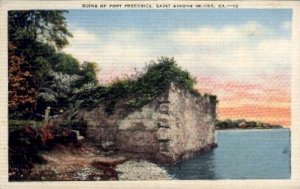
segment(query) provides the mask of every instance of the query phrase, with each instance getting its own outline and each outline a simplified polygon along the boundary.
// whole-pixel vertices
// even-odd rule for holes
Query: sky
[[[70,45],[64,51],[71,54],[80,61],[92,61],[97,63],[100,69],[98,76],[100,83],[106,84],[118,77],[133,73],[135,68],[140,70],[151,60],[157,60],[160,56],[174,57],[178,64],[197,78],[197,88],[201,94],[206,93],[217,95],[219,101],[217,111],[219,119],[243,119],[260,121],[289,127],[291,114],[290,110],[291,94],[291,30],[292,10],[286,9],[203,9],[136,10],[123,10],[70,10],[66,17],[69,29],[74,37],[69,39]]]

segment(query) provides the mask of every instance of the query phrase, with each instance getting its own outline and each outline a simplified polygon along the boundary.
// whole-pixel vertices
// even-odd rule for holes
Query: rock
[[[116,169],[119,173],[119,180],[169,180],[172,178],[171,177],[164,168],[162,168],[155,164],[147,161],[142,160],[140,161],[131,160],[119,165],[118,165]]]
[[[113,149],[115,146],[115,142],[113,141],[102,141],[101,144],[102,149],[105,150]]]
[[[163,141],[159,143],[159,151],[169,151],[170,148],[169,143],[168,141]]]
[[[169,110],[169,104],[165,103],[163,105],[162,103],[159,107],[159,112],[164,114],[168,114]]]
[[[171,136],[170,129],[168,128],[159,128],[157,132],[157,138],[159,141],[163,141],[170,140]]]
[[[169,124],[168,116],[162,117],[162,116],[158,119],[157,123],[158,127],[164,127],[169,128],[170,127]],[[162,115],[164,115],[163,113]]]
[[[156,158],[159,162],[166,163],[170,163],[175,162],[176,158],[174,154],[170,152],[160,152],[156,154]]]

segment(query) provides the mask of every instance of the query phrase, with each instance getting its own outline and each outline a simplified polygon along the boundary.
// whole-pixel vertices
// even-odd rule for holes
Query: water
[[[196,179],[290,179],[290,129],[271,129],[269,130],[235,130],[217,131],[216,134],[218,147],[213,150],[203,154],[195,156],[194,158],[179,162],[179,163],[167,166],[166,168],[169,174],[175,179],[191,180]]]

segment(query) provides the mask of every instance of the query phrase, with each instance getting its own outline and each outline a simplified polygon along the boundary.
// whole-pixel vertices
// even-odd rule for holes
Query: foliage
[[[140,107],[145,104],[151,101],[156,97],[163,93],[169,87],[171,82],[174,82],[188,89],[189,90],[194,91],[193,87],[196,83],[196,80],[189,73],[178,66],[173,58],[162,57],[158,62],[152,61],[148,65],[143,72],[138,73],[133,76],[123,80],[117,80],[107,87],[101,86],[96,87],[85,90],[77,91],[77,92],[73,99],[74,103],[76,100],[78,105],[81,107],[85,107],[90,108],[95,106],[100,103],[105,104],[107,113],[111,113],[114,111],[115,105],[117,102],[122,100],[123,104],[129,107],[134,108]]]
[[[9,131],[11,132],[17,130],[23,129],[24,127],[28,127],[39,128],[43,126],[43,122],[39,121],[27,120],[19,120],[9,119],[8,121],[9,127]]]
[[[233,121],[229,119],[227,119],[223,121],[219,120],[217,120],[216,127],[219,129],[227,129],[234,128],[238,128],[240,123],[244,122],[243,121],[239,122],[237,121]]]
[[[95,85],[98,84],[97,76],[97,72],[99,71],[97,64],[98,63],[92,62],[88,62],[86,61],[81,64],[80,69],[78,73],[81,77],[81,79],[76,82],[76,88],[80,88],[87,84]]]
[[[217,120],[216,124],[216,128],[219,129],[261,129],[278,128],[282,128],[282,126],[278,125],[273,125],[266,123],[265,123],[258,121],[247,121],[244,119],[242,119],[236,120],[227,119],[222,121],[221,120]]]
[[[79,74],[80,70],[80,66],[79,61],[72,56],[72,55],[61,52],[54,55],[51,61],[53,65],[52,68],[54,71],[58,72],[62,72],[62,73],[71,75],[75,74]]]
[[[30,64],[25,60],[24,56],[11,55],[9,58],[8,62],[9,66],[8,70],[9,74],[8,76],[9,82],[8,86],[9,88],[9,100],[8,104],[10,112],[14,113],[9,115],[17,117],[21,116],[15,111],[18,109],[24,113],[25,115],[30,114],[31,110],[35,108],[36,100],[36,90],[33,86],[34,84],[33,79],[33,75],[28,71],[30,67]],[[9,50],[12,51],[16,48],[10,44],[9,46]]]
[[[9,11],[8,15],[9,43],[9,112],[10,118],[16,118],[20,119],[29,118],[38,118],[40,114],[44,114],[44,111],[47,106],[51,106],[52,113],[57,113],[61,109],[65,109],[69,107],[69,99],[75,91],[90,84],[94,86],[98,83],[96,75],[98,69],[95,62],[85,62],[81,64],[72,55],[61,52],[57,52],[57,49],[61,49],[69,44],[67,38],[73,36],[68,30],[64,15],[68,11],[27,10],[29,11]]]
[[[9,40],[15,42],[18,47],[22,47],[30,51],[26,45],[32,45],[32,41],[36,41],[40,42],[53,44],[60,49],[68,45],[67,37],[73,36],[67,29],[67,24],[64,15],[67,11],[63,11],[57,10],[53,11],[33,10],[25,10],[23,11],[9,11],[8,14],[9,36]]]
[[[8,53],[9,77],[9,116],[17,118],[28,117],[33,114],[37,106],[37,96],[45,78],[51,67],[50,61],[52,56],[56,53],[56,48],[60,49],[64,47],[68,44],[67,37],[72,37],[71,33],[67,30],[67,26],[63,14],[67,11],[57,11],[28,10],[24,11],[8,11],[8,43],[9,49]]]
[[[56,111],[62,110],[67,107],[68,107],[68,99],[72,94],[72,86],[82,77],[78,75],[71,75],[65,74],[61,72],[55,72],[51,70],[50,70],[48,75],[48,79],[46,80],[45,81],[43,87],[41,87],[39,93],[37,97],[39,106],[37,107],[37,111],[42,111],[48,106],[49,106],[53,109],[52,113],[59,113]]]
[[[80,146],[80,142],[78,140],[76,132],[66,128],[64,128],[49,124],[46,124],[41,127],[35,128],[30,126],[26,126],[15,130],[10,131],[9,136],[9,181],[15,180],[19,181],[28,179],[30,175],[31,170],[35,164],[39,163],[44,163],[47,161],[39,153],[46,150],[50,150],[59,145],[64,144],[76,146]]]
[[[174,82],[192,91],[194,86],[196,82],[195,78],[192,77],[188,71],[184,70],[176,64],[176,61],[172,58],[162,57],[162,58],[158,60],[158,63],[151,61],[147,68],[146,67],[147,71],[144,76],[140,78],[140,79],[144,85],[144,87],[143,88],[147,90],[148,86],[152,87],[156,86],[161,90],[165,90],[165,86],[166,87],[171,83],[169,82]]]

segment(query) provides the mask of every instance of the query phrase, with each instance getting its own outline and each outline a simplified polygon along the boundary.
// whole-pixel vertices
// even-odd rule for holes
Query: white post
[[[45,110],[45,122],[48,123],[49,121],[50,109],[49,105]]]

